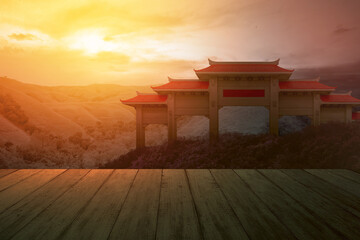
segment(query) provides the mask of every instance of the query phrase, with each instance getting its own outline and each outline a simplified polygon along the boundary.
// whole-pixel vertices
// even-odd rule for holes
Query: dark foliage
[[[220,136],[220,140],[215,144],[209,144],[207,139],[181,140],[177,141],[174,145],[169,145],[165,144],[160,146],[148,147],[140,151],[134,150],[103,166],[100,168],[360,168],[360,123],[345,124],[337,123],[329,123],[316,127],[307,127],[302,131],[282,136],[227,134]]]

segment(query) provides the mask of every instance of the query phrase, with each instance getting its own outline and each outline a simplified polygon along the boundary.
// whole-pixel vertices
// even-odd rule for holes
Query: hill
[[[125,153],[133,147],[134,123],[134,109],[120,103],[119,99],[131,97],[136,90],[143,91],[149,91],[150,87],[142,86],[134,86],[130,87],[117,85],[59,86],[50,87],[23,83],[9,78],[0,78],[0,158],[3,167],[93,167],[102,159],[107,160],[119,154]]]
[[[150,86],[124,86],[113,84],[100,84],[85,86],[43,86],[24,83],[10,78],[0,78],[0,167],[17,168],[95,168],[115,159],[119,156],[127,153],[135,148],[135,112],[133,108],[120,103],[119,99],[124,99],[134,96],[136,91],[145,92],[151,92]],[[268,132],[268,110],[263,107],[224,107],[219,110],[220,133],[264,134]],[[207,138],[209,123],[205,116],[185,117],[178,118],[178,135],[180,139]],[[167,141],[167,127],[162,125],[151,125],[146,127],[146,146],[152,146],[161,145]],[[279,121],[281,134],[298,131],[309,125],[310,121],[305,117],[282,117]]]

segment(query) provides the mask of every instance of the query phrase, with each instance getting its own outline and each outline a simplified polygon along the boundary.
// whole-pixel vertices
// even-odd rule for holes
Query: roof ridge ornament
[[[277,60],[266,62],[268,61],[263,61],[255,62],[257,61],[252,62],[248,62],[234,61],[215,61],[208,58],[209,64],[209,65],[213,65],[228,64],[261,64],[274,65],[278,65],[280,60],[280,58],[277,59]]]

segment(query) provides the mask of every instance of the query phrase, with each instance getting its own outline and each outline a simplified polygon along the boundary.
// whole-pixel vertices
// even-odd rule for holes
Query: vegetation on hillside
[[[148,147],[140,151],[134,150],[105,165],[101,166],[103,168],[360,168],[360,123],[345,124],[337,123],[330,123],[315,127],[309,126],[302,131],[289,134],[283,136],[259,135],[226,134],[221,136],[217,144],[209,144],[207,139],[179,140],[173,145],[164,144],[160,146]]]
[[[15,101],[14,100],[11,95],[8,95],[0,94],[0,115],[4,116],[7,119],[15,125],[22,129],[26,132],[30,134],[31,134],[37,129],[33,124],[29,123],[29,119],[19,104]]]

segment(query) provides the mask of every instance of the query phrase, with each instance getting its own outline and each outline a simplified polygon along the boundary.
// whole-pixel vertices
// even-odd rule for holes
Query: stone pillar
[[[350,105],[346,105],[345,108],[346,108],[345,111],[345,122],[347,123],[351,123],[352,121],[352,106]]]
[[[177,138],[177,130],[175,112],[175,93],[171,93],[169,94],[168,95],[167,103],[168,109],[168,140],[170,144],[175,142]]]
[[[213,78],[209,80],[209,137],[211,142],[217,141],[218,137],[219,131],[218,102],[218,88],[217,79]]]
[[[279,109],[279,80],[276,78],[271,78],[270,81],[270,97],[269,116],[269,126],[270,134],[274,135],[278,135],[279,131],[278,127]]]
[[[143,105],[142,107],[141,105],[136,107],[136,149],[141,149],[145,147],[145,128],[143,124]]]
[[[320,124],[320,119],[321,103],[320,94],[318,93],[313,93],[313,108],[312,125],[315,126],[319,126]]]

